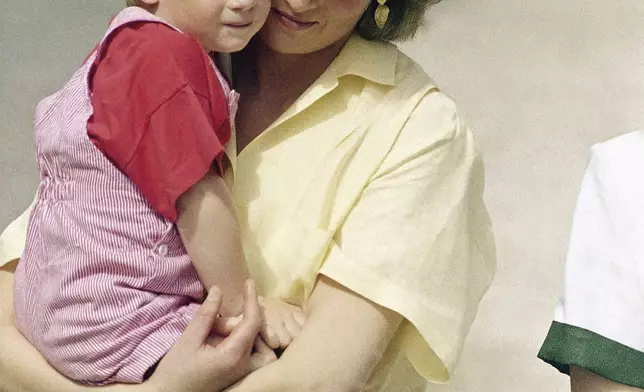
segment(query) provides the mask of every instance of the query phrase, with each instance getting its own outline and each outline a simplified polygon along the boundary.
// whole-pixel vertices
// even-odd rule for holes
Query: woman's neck
[[[238,91],[243,95],[244,93],[255,95],[270,92],[271,96],[278,96],[292,103],[322,75],[339,53],[348,38],[317,52],[302,55],[277,53],[271,49],[259,38],[254,39],[247,49],[236,57],[234,69],[236,74],[235,79]]]
[[[305,55],[289,55],[277,53],[269,48],[259,39],[255,39],[245,50],[233,56],[233,83],[235,88],[241,95],[236,123],[237,127],[237,145],[239,153],[250,143],[280,117],[326,70],[345,44],[346,40],[321,51]]]

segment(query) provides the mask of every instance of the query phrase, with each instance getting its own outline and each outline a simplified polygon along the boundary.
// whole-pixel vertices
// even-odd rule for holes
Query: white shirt
[[[555,321],[540,353],[541,358],[567,373],[569,364],[580,366],[619,383],[644,387],[644,292],[642,286],[644,275],[644,131],[638,131],[593,146],[587,171],[584,178],[575,213],[565,273],[565,290],[556,311]]]

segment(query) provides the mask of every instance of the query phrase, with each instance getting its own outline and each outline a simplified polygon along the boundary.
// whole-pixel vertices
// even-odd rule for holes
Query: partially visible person
[[[589,165],[583,181],[576,208],[566,264],[564,293],[547,337],[539,353],[540,358],[571,377],[572,392],[612,392],[641,391],[644,386],[644,238],[644,130],[624,135],[594,146],[591,151]]]
[[[232,57],[233,85],[241,94],[235,141],[238,152],[226,173],[235,177],[231,195],[239,213],[240,229],[251,275],[263,297],[277,298],[306,309],[306,324],[278,360],[254,372],[227,390],[238,392],[375,392],[423,392],[431,389],[427,382],[446,383],[453,373],[481,299],[491,283],[495,270],[495,251],[490,220],[484,202],[484,166],[473,134],[452,101],[417,64],[387,41],[410,39],[418,30],[431,0],[273,0],[271,12],[264,27],[245,49]],[[70,384],[60,377],[41,382],[24,376],[45,369],[32,350],[17,350],[15,343],[25,348],[25,341],[15,341],[0,360],[0,378],[8,377],[19,392],[63,391]],[[0,245],[0,263],[20,257],[24,236],[22,218],[8,230],[7,245]],[[0,334],[0,346],[15,334]]]

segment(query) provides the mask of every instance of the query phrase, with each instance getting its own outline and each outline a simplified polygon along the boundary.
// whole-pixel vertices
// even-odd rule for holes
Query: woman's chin
[[[272,51],[283,54],[298,54],[302,55],[315,52],[321,49],[316,47],[316,42],[310,35],[303,32],[296,32],[292,33],[283,31],[282,27],[267,23],[260,32],[260,36],[262,40]]]

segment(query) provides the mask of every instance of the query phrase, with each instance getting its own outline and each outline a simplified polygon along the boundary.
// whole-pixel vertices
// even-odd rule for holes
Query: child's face
[[[197,38],[204,48],[209,51],[226,52],[233,52],[241,50],[246,46],[253,35],[257,33],[266,20],[271,5],[271,0],[157,0],[158,8],[156,14],[184,32],[192,35]]]

